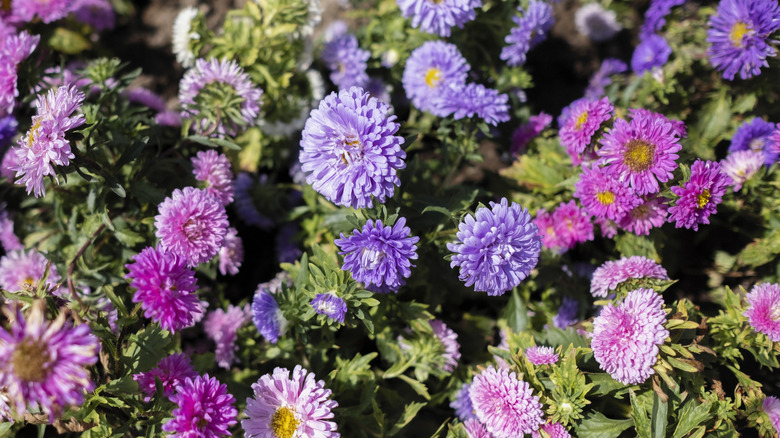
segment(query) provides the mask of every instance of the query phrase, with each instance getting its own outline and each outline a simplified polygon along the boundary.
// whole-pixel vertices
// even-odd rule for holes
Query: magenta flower
[[[653,290],[641,288],[630,292],[618,306],[608,304],[594,320],[591,344],[595,358],[601,369],[606,371],[614,379],[624,384],[640,384],[654,374],[653,365],[656,363],[659,347],[670,333],[663,327],[667,316],[663,309],[663,298]]]
[[[709,216],[715,213],[717,205],[721,203],[722,198],[731,182],[730,178],[721,171],[720,163],[709,161],[703,161],[699,159],[692,165],[690,179],[681,187],[672,187],[671,191],[679,197],[675,205],[668,209],[669,215],[668,222],[674,222],[676,228],[684,227],[698,231],[698,224],[709,224]]]
[[[225,240],[223,245],[218,252],[219,264],[219,270],[222,275],[233,275],[237,274],[243,262],[244,253],[243,248],[243,243],[241,239],[237,234],[237,229],[230,227],[225,237]]]
[[[648,235],[650,229],[660,227],[666,222],[667,214],[667,207],[665,203],[665,198],[649,197],[651,198],[643,199],[642,203],[632,209],[625,215],[616,222],[620,228],[638,235]]]
[[[755,175],[761,168],[764,164],[764,155],[761,151],[747,150],[733,151],[723,160],[720,162],[721,166],[721,171],[727,175],[731,180],[735,192],[739,191],[744,183]]]
[[[552,216],[554,231],[561,246],[565,250],[573,248],[576,244],[586,242],[594,239],[593,225],[590,219],[590,214],[578,207],[573,200],[565,204],[561,203]]]
[[[552,116],[543,112],[542,112],[537,115],[530,116],[529,121],[523,124],[514,131],[511,140],[511,148],[510,152],[512,156],[516,156],[525,151],[527,145],[531,140],[535,138],[546,128],[552,123]]]
[[[237,410],[234,406],[236,400],[227,390],[227,386],[221,383],[215,378],[207,374],[191,378],[187,377],[181,384],[176,387],[176,392],[170,397],[170,401],[179,406],[171,412],[174,418],[162,425],[162,430],[171,433],[168,437],[185,438],[215,438],[231,435],[228,428],[236,423]]]
[[[72,0],[57,0],[39,1],[17,0],[11,0],[11,9],[13,17],[17,21],[31,22],[37,17],[44,23],[50,23],[65,17],[70,12],[72,7]]]
[[[444,347],[444,353],[442,356],[444,363],[442,369],[447,372],[451,372],[458,364],[461,355],[459,350],[460,346],[457,341],[458,335],[441,320],[431,320],[429,322],[434,334]]]
[[[641,199],[626,185],[613,178],[600,167],[596,166],[588,167],[583,165],[583,171],[579,180],[575,185],[574,197],[578,198],[587,212],[599,218],[605,218],[615,221],[620,219],[633,209],[642,203]]]
[[[100,31],[108,29],[113,29],[115,25],[115,14],[111,3],[107,0],[76,0],[71,7],[75,17],[78,21],[92,26],[95,30]]]
[[[589,100],[583,99],[576,101],[570,109],[569,116],[562,125],[559,131],[559,135],[561,143],[575,162],[577,162],[585,151],[591,144],[593,137],[601,128],[602,124],[612,118],[614,108],[610,103],[608,97],[604,97],[598,100]]]
[[[10,291],[34,291],[39,282],[43,279],[49,260],[35,249],[26,250],[20,249],[9,252],[0,259],[0,288]],[[48,277],[45,284],[52,291],[56,289],[60,278],[55,265],[51,264],[48,271]]]
[[[562,424],[557,422],[547,423],[541,426],[540,431],[544,431],[550,438],[570,438],[571,436]],[[542,436],[538,431],[532,432],[532,438],[542,438]]]
[[[252,314],[248,304],[243,307],[229,305],[227,311],[219,309],[208,313],[203,325],[204,331],[209,338],[214,341],[216,348],[215,352],[217,364],[222,368],[229,369],[232,364],[235,360],[235,351],[239,348],[235,344],[237,336],[237,331],[246,323],[251,320]]]
[[[309,438],[338,438],[337,425],[332,420],[334,416],[332,410],[338,407],[338,403],[330,399],[332,390],[326,389],[322,380],[317,381],[315,375],[297,364],[291,374],[287,368],[275,368],[272,375],[266,374],[251,386],[254,391],[254,398],[248,398],[245,413],[247,417],[242,423],[246,438],[284,437]]]
[[[197,153],[196,157],[192,158],[193,169],[193,173],[196,179],[205,183],[207,193],[211,194],[217,197],[223,205],[229,205],[233,200],[233,195],[234,191],[233,182],[233,175],[230,162],[226,156],[212,149],[205,151],[201,151]]]
[[[149,402],[156,393],[156,378],[160,380],[163,388],[163,396],[169,398],[174,392],[176,387],[183,383],[186,378],[194,378],[199,375],[192,366],[188,357],[183,353],[177,353],[160,360],[155,368],[147,372],[143,372],[133,375],[133,379],[137,382],[140,390],[145,394],[144,401]]]
[[[536,214],[536,216],[533,220],[533,223],[537,226],[542,245],[547,248],[557,253],[563,253],[563,242],[555,231],[555,222],[552,214],[548,213],[545,209],[539,209]]]
[[[533,346],[535,347],[530,347],[525,350],[525,354],[528,360],[535,365],[553,364],[557,362],[559,358],[557,354],[552,347],[538,346]]]
[[[533,391],[528,383],[517,378],[516,374],[506,369],[495,370],[494,366],[490,366],[474,377],[470,390],[470,395],[478,421],[486,426],[487,430],[497,438],[514,438],[529,434],[538,429],[544,423],[541,403],[538,396],[533,395]]]
[[[649,278],[665,280],[669,279],[667,272],[663,267],[652,260],[641,256],[632,256],[613,261],[607,261],[595,270],[592,276],[590,289],[591,293],[594,297],[606,298],[610,292],[615,290],[620,284],[628,280],[633,279]]]
[[[486,426],[481,423],[475,418],[470,418],[465,420],[463,424],[467,434],[469,438],[493,438],[493,435],[487,430]]]
[[[749,324],[758,332],[766,334],[769,339],[774,342],[780,342],[780,286],[776,283],[763,283],[755,286],[746,296],[748,306],[744,314],[748,319]]]

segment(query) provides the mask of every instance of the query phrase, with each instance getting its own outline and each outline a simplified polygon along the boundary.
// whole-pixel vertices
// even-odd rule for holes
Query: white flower
[[[614,36],[622,27],[616,20],[616,13],[611,10],[606,10],[598,3],[589,3],[579,8],[575,13],[575,23],[579,32],[585,35],[593,41],[598,42],[606,41]]]
[[[195,55],[190,46],[190,41],[199,39],[200,35],[192,31],[191,24],[192,20],[198,15],[198,10],[192,7],[188,7],[181,10],[175,20],[173,27],[173,34],[172,39],[173,51],[176,56],[177,60],[183,67],[188,68],[194,66]]]

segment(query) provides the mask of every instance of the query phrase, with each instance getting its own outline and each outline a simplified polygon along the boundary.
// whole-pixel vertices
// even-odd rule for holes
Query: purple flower
[[[163,388],[163,396],[169,398],[173,394],[176,387],[183,383],[185,378],[194,378],[199,375],[192,366],[187,356],[183,353],[177,353],[162,359],[155,368],[147,372],[143,372],[133,375],[133,379],[137,382],[140,389],[145,394],[144,401],[149,402],[156,393],[156,379],[159,379]]]
[[[774,342],[780,342],[780,285],[773,283],[764,283],[754,286],[750,293],[746,294],[747,310],[743,313],[748,319],[749,324],[758,332],[766,334],[769,339]]]
[[[185,186],[183,190],[177,189],[158,206],[159,213],[155,218],[156,235],[160,240],[160,246],[165,250],[177,255],[185,260],[188,266],[193,267],[201,263],[207,262],[217,254],[223,245],[228,226],[227,214],[224,207],[218,198],[203,190]]]
[[[236,418],[238,413],[234,405],[236,400],[227,390],[227,386],[207,374],[191,378],[187,377],[181,384],[177,386],[175,394],[170,397],[170,401],[179,406],[172,411],[173,418],[162,426],[162,431],[173,432],[168,437],[185,438],[195,437],[210,438],[215,438],[232,435],[227,428],[237,423]]]
[[[0,202],[0,244],[6,253],[6,257],[13,251],[20,250],[24,248],[19,239],[14,232],[14,223],[9,212],[6,208],[5,203]],[[2,279],[4,274],[0,274],[0,288],[4,288],[11,291],[8,287],[3,286],[4,280]],[[0,260],[0,272],[4,271],[2,258]],[[18,265],[16,263],[12,263],[14,269],[15,271]],[[51,270],[49,279],[51,280]],[[53,264],[51,268],[55,268]]]
[[[316,313],[323,315],[340,323],[343,324],[347,308],[346,302],[344,300],[333,293],[320,293],[322,294],[317,294],[310,304]]]
[[[53,321],[46,321],[44,301],[35,301],[26,318],[19,307],[4,310],[11,323],[9,330],[0,329],[0,387],[4,389],[18,416],[24,414],[26,405],[37,406],[45,413],[55,418],[68,406],[78,407],[83,402],[85,393],[95,388],[86,367],[97,363],[100,341],[91,333],[88,324],[73,325],[70,321],[66,321],[67,312],[63,310]]]
[[[269,342],[275,344],[280,336],[286,331],[287,321],[279,307],[277,302],[272,293],[266,285],[260,284],[257,289],[254,296],[252,306],[252,319],[260,334]]]
[[[617,21],[615,11],[606,9],[598,2],[584,4],[575,13],[575,24],[579,32],[595,42],[603,42],[609,40],[623,28]]]
[[[684,4],[686,0],[651,0],[650,4],[645,14],[645,20],[640,30],[640,35],[650,35],[662,29],[666,22],[665,17],[670,13],[672,8]]]
[[[767,167],[771,166],[778,158],[780,154],[771,147],[772,142],[771,137],[775,129],[775,123],[765,121],[759,118],[755,118],[745,122],[738,127],[733,137],[728,150],[731,152],[747,150],[762,152],[764,158],[764,162]]]
[[[242,240],[237,234],[237,230],[231,226],[227,232],[223,246],[220,249],[218,253],[219,265],[219,270],[222,275],[233,275],[237,274],[243,262],[244,253]]]
[[[730,178],[722,171],[718,162],[697,160],[692,166],[690,179],[681,187],[671,187],[672,192],[679,197],[675,205],[668,209],[669,215],[668,222],[674,222],[676,228],[684,227],[698,231],[698,224],[709,224],[709,216],[716,212],[717,207],[731,182]]]
[[[577,206],[575,201],[572,200],[565,204],[562,202],[552,215],[553,229],[556,236],[556,242],[564,251],[573,248],[576,244],[586,242],[594,239],[593,225],[590,219],[590,214]]]
[[[535,347],[530,347],[525,350],[526,357],[529,361],[535,365],[553,364],[557,362],[559,358],[552,347],[534,346]]]
[[[161,96],[143,87],[127,89],[122,93],[129,102],[136,103],[151,109],[157,112],[162,112],[166,110],[166,102]]]
[[[115,25],[115,13],[109,1],[105,0],[76,0],[71,8],[77,21],[87,24],[91,26],[98,31],[109,29],[113,29]]]
[[[441,94],[452,86],[461,87],[465,85],[468,71],[470,67],[455,45],[441,41],[428,41],[413,51],[407,60],[402,80],[403,85],[407,98],[411,100],[414,106],[421,110],[431,112],[436,115],[442,117],[437,111],[436,104]]]
[[[36,103],[37,115],[32,117],[32,127],[19,142],[19,146],[12,149],[12,153],[16,154],[16,165],[12,168],[16,173],[16,183],[25,184],[28,195],[33,192],[36,198],[45,195],[45,188],[43,184],[43,177],[49,175],[59,184],[53,164],[66,167],[75,156],[71,150],[70,142],[65,138],[65,132],[81,126],[85,121],[84,116],[80,114],[72,117],[69,116],[82,105],[85,95],[74,87],[64,86],[50,91],[45,95],[39,95]]]
[[[642,37],[639,44],[635,49],[631,61],[631,68],[635,73],[640,74],[646,71],[651,71],[666,64],[672,52],[671,48],[668,44],[664,37],[656,34],[650,34]]]
[[[11,10],[13,19],[18,21],[31,22],[37,17],[44,23],[50,23],[65,17],[71,11],[72,5],[71,0],[53,0],[43,1],[11,0]]]
[[[144,316],[158,322],[161,327],[172,332],[192,326],[202,318],[205,305],[196,295],[197,283],[193,271],[186,266],[186,261],[181,257],[158,248],[147,247],[139,254],[133,257],[133,263],[125,265],[129,272],[125,277],[131,281],[130,286],[137,289],[132,301],[136,303],[141,303],[144,310]]]
[[[542,112],[537,115],[531,116],[528,122],[523,124],[515,130],[512,136],[510,153],[514,156],[516,156],[523,152],[530,141],[535,138],[546,128],[552,123],[552,116]]]
[[[276,248],[277,260],[281,263],[293,263],[301,257],[302,253],[297,242],[296,236],[300,229],[296,223],[288,223],[281,226],[278,230],[276,236]]]
[[[739,191],[744,183],[751,178],[760,170],[764,163],[764,154],[758,151],[746,150],[731,152],[725,159],[721,161],[721,171],[731,179],[733,186],[735,192]]]
[[[780,5],[774,0],[721,0],[718,6],[717,13],[710,18],[707,34],[707,40],[711,45],[707,52],[711,62],[716,69],[723,72],[723,77],[732,81],[738,72],[742,79],[747,79],[760,74],[761,67],[769,67],[766,58],[775,56],[777,52],[768,37],[780,28]]]
[[[659,351],[658,345],[662,345],[669,332],[663,327],[667,316],[663,309],[663,298],[653,290],[641,288],[628,293],[624,301],[617,306],[610,304],[603,308],[599,316],[594,319],[591,346],[595,358],[601,369],[606,371],[614,379],[624,384],[638,384],[643,382],[654,373],[653,366],[656,362]]]
[[[327,42],[324,47],[321,55],[323,60],[327,67],[331,70],[330,79],[340,90],[347,89],[354,86],[361,87],[366,87],[369,80],[368,76],[366,72],[367,65],[366,63],[370,57],[370,52],[359,48],[357,38],[352,34],[344,33]]]
[[[323,380],[317,380],[314,374],[296,364],[291,376],[287,368],[275,368],[272,375],[266,374],[251,386],[254,391],[254,398],[248,398],[245,413],[247,417],[241,424],[247,438],[283,437],[318,438],[336,438],[340,436],[335,422],[331,421],[334,416],[332,410],[338,407],[338,403],[330,398],[332,393],[330,389],[326,389]]]
[[[312,110],[302,134],[299,160],[307,177],[307,182],[318,192],[337,205],[361,208],[373,206],[372,195],[382,204],[388,196],[392,197],[395,187],[401,183],[397,172],[405,167],[406,153],[400,148],[404,141],[403,137],[394,135],[401,125],[393,122],[396,116],[388,116],[390,106],[373,98],[361,88],[353,87],[348,90],[332,93],[320,102],[319,108]]]
[[[182,123],[181,114],[175,111],[164,111],[157,114],[154,119],[155,123],[161,126],[168,127],[172,127],[177,128],[181,126]]]
[[[604,96],[606,87],[612,83],[611,76],[617,74],[625,72],[627,69],[627,65],[623,62],[617,59],[609,58],[603,61],[599,69],[591,78],[588,86],[585,92],[584,97],[591,100],[598,99]]]
[[[216,343],[216,360],[218,365],[223,368],[229,369],[235,359],[237,331],[247,322],[251,319],[252,315],[249,305],[242,307],[229,305],[227,310],[218,309],[208,313],[203,325],[206,335]]]
[[[577,316],[579,305],[577,300],[576,300],[567,296],[564,297],[556,315],[553,318],[553,325],[558,328],[564,330],[571,325],[575,324],[578,320]]]
[[[460,224],[456,236],[459,242],[447,244],[447,248],[455,253],[451,260],[451,268],[460,267],[459,279],[468,287],[474,285],[475,291],[484,291],[491,296],[501,295],[515,287],[528,276],[537,263],[541,249],[541,240],[537,226],[532,223],[531,218],[526,209],[513,201],[510,205],[505,197],[500,203],[490,202],[490,208],[482,207],[477,209],[475,215],[466,215]]]
[[[510,119],[509,115],[508,96],[493,89],[487,88],[480,84],[472,83],[462,86],[451,86],[443,88],[440,98],[434,102],[434,108],[431,112],[438,116],[445,117],[452,115],[455,120],[459,120],[465,117],[473,118],[475,115],[481,118],[487,123],[494,126],[501,122],[505,122]]]
[[[44,277],[49,261],[40,253],[34,249],[27,250],[21,249],[10,251],[0,259],[0,288],[10,291],[34,291],[38,284]],[[60,277],[54,264],[50,264],[48,271],[48,277],[45,283],[48,289],[54,291],[57,287]]]
[[[615,221],[619,220],[635,207],[641,204],[642,200],[627,186],[614,179],[601,168],[597,166],[588,167],[583,165],[583,171],[579,180],[575,185],[574,197],[578,198],[587,212],[599,218],[605,218]]]
[[[547,248],[557,253],[563,252],[563,243],[555,231],[555,222],[552,215],[544,209],[539,209],[535,217],[532,222],[537,226],[542,245]]]
[[[260,109],[260,100],[263,93],[261,89],[254,86],[250,78],[236,62],[212,58],[208,62],[204,59],[197,59],[194,67],[186,72],[180,83],[179,100],[182,107],[182,118],[195,118],[194,129],[199,134],[215,134],[219,136],[234,136],[240,133],[239,129],[255,125]],[[213,121],[201,114],[205,107],[214,105],[219,104],[217,109],[219,118]]]
[[[464,382],[461,387],[455,395],[454,399],[451,401],[450,406],[455,412],[458,418],[464,422],[470,419],[476,419],[476,415],[469,395],[471,384],[467,382]]]
[[[780,399],[773,396],[769,396],[764,399],[762,406],[764,412],[768,415],[773,426],[776,432],[780,432]]]
[[[429,321],[429,322],[434,334],[444,347],[444,352],[442,356],[444,363],[442,369],[447,372],[451,372],[458,364],[461,355],[459,350],[460,346],[457,340],[459,336],[442,321],[437,319]]]
[[[476,15],[474,9],[482,6],[481,0],[440,0],[436,1],[422,0],[395,0],[405,18],[412,18],[412,27],[418,28],[423,32],[437,35],[441,37],[449,37],[451,27],[455,26],[462,28],[465,23],[474,20]]]
[[[622,229],[640,235],[649,235],[649,229],[660,227],[666,222],[667,214],[667,207],[665,203],[665,198],[651,197],[645,200],[639,205],[631,210],[616,223]]]
[[[545,432],[549,438],[571,438],[571,436],[562,424],[557,422],[552,423],[547,423],[541,426],[539,430]],[[532,438],[542,438],[542,436],[538,431],[532,432]]]
[[[544,1],[536,0],[530,0],[528,11],[524,14],[522,8],[518,6],[518,12],[524,15],[520,17],[516,16],[512,17],[515,25],[510,31],[510,34],[505,37],[506,46],[501,50],[500,59],[506,61],[508,66],[518,66],[525,63],[527,52],[532,48],[546,39],[546,34],[553,27],[555,20],[553,14],[552,6]]]
[[[591,293],[594,297],[599,297],[606,298],[610,292],[615,290],[620,284],[630,279],[634,279],[649,278],[667,280],[669,279],[667,272],[661,265],[650,259],[640,256],[632,256],[613,261],[607,261],[594,271],[592,276],[590,289]]]
[[[672,178],[672,172],[677,166],[677,153],[681,148],[678,131],[672,123],[664,116],[656,113],[636,113],[635,117],[629,122],[619,118],[615,120],[613,127],[600,141],[603,147],[597,151],[600,157],[599,164],[606,165],[606,172],[621,182],[627,182],[640,195],[659,192],[659,182],[665,182]]]
[[[233,201],[233,175],[230,162],[226,156],[212,149],[198,152],[195,157],[191,159],[193,166],[193,174],[197,180],[205,182],[206,188],[206,192],[217,197],[223,205],[227,205]]]
[[[599,130],[603,123],[611,119],[615,108],[610,103],[608,98],[605,97],[598,100],[579,100],[573,103],[569,108],[569,115],[564,122],[559,131],[561,145],[565,147],[570,156],[575,160],[581,156],[590,145],[594,136]]]
[[[18,124],[16,120],[13,116],[6,116],[4,117],[0,117],[0,154],[4,152],[6,147],[11,143],[11,138],[15,135]]]
[[[255,181],[251,175],[245,172],[241,172],[236,177],[234,182],[235,206],[236,211],[241,219],[248,224],[266,230],[272,228],[274,224],[272,220],[266,216],[262,215],[255,206],[251,191]],[[268,176],[264,174],[259,177],[259,181],[261,185],[268,183]]]
[[[517,378],[515,372],[511,372],[507,369],[496,370],[492,365],[474,377],[470,390],[470,395],[477,418],[495,438],[515,438],[531,433],[536,430],[544,423],[541,403],[538,396],[533,395],[533,391],[528,383]]]
[[[487,430],[486,426],[481,423],[475,418],[470,418],[463,421],[464,428],[467,434],[468,438],[493,438],[493,435]]]

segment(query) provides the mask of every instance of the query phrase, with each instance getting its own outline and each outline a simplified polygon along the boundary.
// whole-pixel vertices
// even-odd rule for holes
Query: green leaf
[[[666,429],[668,422],[668,403],[663,401],[657,393],[653,392],[654,395],[652,411],[652,438],[662,438],[666,437]]]
[[[61,27],[57,27],[49,39],[49,45],[56,50],[68,54],[74,55],[91,48],[90,42],[78,33]]]
[[[615,380],[607,373],[590,373],[586,375],[590,381],[594,386],[590,393],[595,396],[602,396],[621,389],[625,387],[625,385]]]
[[[156,325],[151,325],[128,337],[127,347],[122,351],[122,362],[134,373],[150,370],[164,357],[168,354],[169,347],[172,342],[171,334]]]
[[[616,248],[623,257],[637,256],[643,256],[658,261],[659,257],[652,240],[643,236],[638,236],[632,233],[625,233],[615,237]]]
[[[505,310],[505,318],[509,327],[515,332],[521,332],[525,330],[528,322],[527,309],[521,298],[517,289],[514,289],[508,304]]]
[[[411,386],[417,394],[421,396],[427,400],[430,400],[431,397],[427,389],[426,385],[417,380],[411,378],[411,377],[402,374],[398,376],[398,377],[405,382]]]
[[[630,419],[612,419],[608,418],[599,412],[593,412],[584,419],[579,425],[575,425],[576,436],[594,438],[618,438],[623,431],[631,427],[634,422]]]
[[[651,422],[644,404],[638,400],[634,390],[631,388],[629,392],[630,396],[630,400],[632,408],[632,417],[637,435],[638,438],[651,438]]]
[[[697,405],[698,401],[696,399],[690,398],[683,406],[679,413],[677,426],[673,434],[673,438],[681,438],[685,436],[692,430],[711,418],[710,411],[712,407],[712,402],[708,401]]]
[[[392,436],[398,433],[402,429],[416,416],[418,412],[427,403],[417,402],[413,402],[404,406],[404,411],[400,418],[393,426],[387,434],[387,436]]]

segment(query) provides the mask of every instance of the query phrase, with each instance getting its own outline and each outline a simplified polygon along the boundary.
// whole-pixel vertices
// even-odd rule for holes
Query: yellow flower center
[[[35,135],[36,131],[41,128],[41,124],[40,119],[34,121],[34,123],[31,127],[28,135],[27,144],[28,148],[32,148]]]
[[[296,419],[293,412],[288,407],[281,407],[272,415],[271,422],[271,428],[275,437],[280,438],[292,438],[297,429],[301,421]]]
[[[437,86],[441,79],[441,71],[433,66],[426,72],[425,77],[425,81],[430,88],[433,88]]]
[[[431,2],[435,4],[439,4],[443,3],[444,0],[431,0]]]
[[[13,366],[14,372],[18,378],[24,382],[41,382],[45,380],[49,373],[51,359],[48,353],[46,344],[37,340],[24,338],[11,355],[11,362]]]
[[[697,204],[699,209],[703,208],[708,204],[711,197],[711,192],[707,189],[703,189],[703,190],[697,197]]]
[[[743,47],[743,41],[744,37],[750,30],[745,22],[737,21],[732,27],[730,31],[729,38],[735,47],[739,48]]]
[[[359,159],[362,151],[362,144],[360,140],[357,136],[351,136],[344,139],[343,143],[346,149],[342,152],[340,157],[343,164],[348,165],[353,162],[357,159]],[[351,151],[348,149],[355,149],[355,151]]]
[[[613,192],[609,191],[603,191],[605,192],[600,192],[596,194],[596,197],[599,202],[604,205],[609,205],[613,203],[615,199],[615,195]]]
[[[588,115],[587,111],[583,111],[578,117],[576,121],[575,128],[576,130],[580,130],[585,123],[586,123],[588,119]]]
[[[627,144],[623,159],[624,164],[633,172],[642,172],[648,170],[652,165],[655,154],[656,146],[639,139],[632,139]]]

